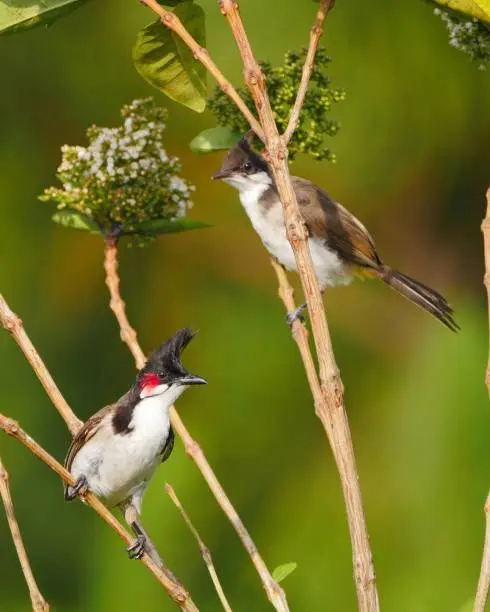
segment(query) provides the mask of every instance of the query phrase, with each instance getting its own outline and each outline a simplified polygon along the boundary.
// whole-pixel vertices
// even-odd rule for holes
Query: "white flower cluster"
[[[66,208],[80,212],[98,224],[102,231],[114,231],[115,226],[122,232],[134,233],[139,223],[157,219],[170,220],[184,216],[191,205],[190,194],[194,187],[177,174],[182,170],[177,157],[169,157],[163,145],[166,114],[164,109],[155,107],[151,99],[135,101],[122,109],[123,122],[122,126],[114,128],[92,126],[87,132],[89,143],[87,147],[64,145],[62,149],[62,159],[57,175],[63,185],[63,189],[52,187],[47,189],[41,199],[57,201],[59,208]]]
[[[474,18],[468,21],[464,21],[441,9],[435,7],[434,14],[439,15],[446,25],[449,33],[449,44],[455,48],[468,54],[474,60],[480,62],[478,67],[481,71],[486,69],[486,64],[490,63],[490,31],[478,19]]]

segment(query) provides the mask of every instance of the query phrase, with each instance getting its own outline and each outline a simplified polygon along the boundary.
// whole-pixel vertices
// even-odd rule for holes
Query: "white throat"
[[[272,179],[266,172],[262,171],[251,175],[233,174],[223,180],[238,190],[241,194],[246,193],[258,193],[257,200],[273,183]]]

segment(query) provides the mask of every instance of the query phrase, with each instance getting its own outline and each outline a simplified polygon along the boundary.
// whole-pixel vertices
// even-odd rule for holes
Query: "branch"
[[[287,127],[283,135],[283,143],[287,146],[296,129],[299,122],[301,112],[307,92],[310,79],[314,65],[316,52],[323,32],[323,27],[326,16],[333,7],[335,0],[320,0],[320,5],[317,12],[315,23],[310,32],[310,41],[306,59],[303,69],[300,85],[298,89],[297,95],[289,120]]]
[[[374,570],[351,436],[344,404],[344,390],[334,355],[322,300],[316,276],[314,272],[307,242],[307,234],[292,184],[287,161],[288,152],[283,140],[279,134],[265,86],[264,76],[254,56],[240,16],[237,0],[221,0],[220,7],[228,21],[243,60],[245,80],[253,96],[265,137],[265,142],[273,175],[283,207],[287,236],[294,252],[298,271],[307,303],[319,364],[322,401],[315,400],[315,410],[324,427],[337,464],[343,490],[353,552],[353,567],[359,607],[362,612],[373,612],[379,609]]]
[[[484,508],[486,523],[484,546],[482,561],[476,596],[474,605],[473,612],[484,612],[489,593],[490,585],[490,494],[489,492]],[[483,233],[484,247],[484,259],[485,265],[484,284],[486,288],[488,301],[489,333],[490,335],[490,188],[486,192],[487,205],[486,217],[482,223],[481,228]],[[490,347],[489,349],[489,358],[487,366],[485,381],[490,395]],[[490,336],[489,338],[489,348],[490,346]]]
[[[13,540],[24,576],[29,590],[33,612],[49,612],[50,607],[43,597],[38,587],[31,568],[23,541],[18,523],[15,516],[14,508],[9,486],[9,475],[4,466],[0,457],[0,494],[2,498],[5,509],[7,519]]]
[[[218,596],[223,607],[226,612],[233,612],[228,602],[220,582],[212,560],[211,554],[208,548],[204,543],[197,530],[192,523],[189,517],[185,511],[174,490],[170,484],[166,483],[165,486],[165,490],[173,502],[180,512],[186,524],[196,540],[197,540],[201,555],[207,568]]]
[[[0,322],[4,328],[10,333],[24,354],[40,381],[53,404],[64,420],[73,437],[77,432],[83,423],[74,413],[68,405],[35,348],[29,338],[23,326],[22,320],[11,310],[2,295],[0,293]]]
[[[172,12],[164,8],[155,0],[141,0],[141,2],[147,6],[159,16],[163,24],[178,35],[187,45],[192,51],[195,58],[203,64],[216,80],[222,90],[236,105],[241,111],[258,137],[262,139],[264,138],[263,132],[260,124],[250,111],[236,90],[219,69],[210,57],[209,53],[206,48],[201,47],[198,43],[189,33],[178,17]]]
[[[489,331],[489,348],[490,346],[490,188],[486,192],[487,206],[486,216],[482,223],[481,227],[483,235],[484,247],[484,261],[485,265],[484,284],[486,288],[488,301]],[[489,356],[486,373],[485,382],[490,396],[490,349],[489,351]]]
[[[262,581],[265,590],[271,602],[275,605],[277,610],[287,612],[288,609],[282,589],[272,577],[254,542],[224,490],[207,460],[200,446],[189,433],[174,406],[170,410],[170,418],[172,426],[184,443],[185,451],[193,460],[197,466],[222,510],[231,523],[248,553]],[[111,306],[121,328],[125,325],[130,327],[124,309],[124,303],[119,293],[119,281],[117,269],[117,243],[110,244],[106,243],[104,267],[108,276],[106,283],[110,290],[111,302],[119,306],[115,309]],[[138,356],[144,354],[137,341],[135,332],[131,340],[133,344],[129,346],[138,367],[139,365]],[[106,263],[109,258],[110,264]]]
[[[64,480],[68,485],[75,485],[75,480],[65,468],[23,430],[16,421],[0,414],[0,428],[20,442]],[[198,609],[183,586],[174,578],[168,570],[160,569],[146,552],[141,559],[143,563],[163,586],[174,602],[179,605],[181,609],[190,612],[198,612]],[[133,544],[134,538],[123,527],[95,495],[89,492],[82,497],[84,502],[97,512],[102,519],[112,528],[127,545]]]
[[[127,319],[125,308],[125,303],[121,297],[119,289],[120,281],[118,271],[118,259],[117,240],[112,238],[106,238],[105,243],[105,249],[104,266],[106,274],[105,281],[110,293],[110,307],[119,323],[121,340],[126,343],[135,360],[137,369],[142,369],[146,362],[146,357],[138,342],[136,332]]]
[[[486,523],[485,532],[484,547],[481,567],[476,596],[473,609],[473,612],[485,612],[490,586],[490,492],[484,506],[484,510]]]

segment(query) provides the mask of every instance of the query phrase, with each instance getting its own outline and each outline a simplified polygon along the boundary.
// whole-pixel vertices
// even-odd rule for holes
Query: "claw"
[[[288,313],[286,317],[287,322],[290,327],[292,327],[293,323],[297,320],[298,320],[303,323],[304,323],[305,319],[304,311],[307,307],[306,303],[300,306],[293,311]]]
[[[83,496],[88,490],[88,483],[87,479],[84,475],[80,475],[73,486],[68,485],[66,489],[65,500],[70,501],[74,499],[78,496]]]
[[[129,559],[140,559],[145,552],[146,544],[146,538],[142,535],[138,535],[134,543],[126,549],[128,553]]]

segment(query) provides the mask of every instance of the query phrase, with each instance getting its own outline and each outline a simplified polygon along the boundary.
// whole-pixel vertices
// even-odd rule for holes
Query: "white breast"
[[[259,199],[268,187],[267,185],[258,185],[251,189],[240,192],[240,200],[255,229],[269,253],[279,261],[286,269],[297,271],[296,262],[292,248],[287,238],[282,206],[279,200],[266,210],[259,203]],[[338,257],[336,253],[326,247],[324,242],[316,239],[310,239],[308,243],[315,272],[322,291],[328,286],[347,284],[353,279]]]
[[[122,435],[114,435],[112,428],[111,415],[106,419],[95,436],[82,448],[73,460],[71,472],[76,478],[82,474],[87,477],[89,488],[109,505],[113,506],[130,497],[137,489],[141,495],[161,459],[160,455],[168,435],[170,425],[168,411],[169,404],[164,395],[160,395],[143,399],[134,409],[130,432]]]

